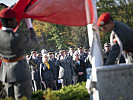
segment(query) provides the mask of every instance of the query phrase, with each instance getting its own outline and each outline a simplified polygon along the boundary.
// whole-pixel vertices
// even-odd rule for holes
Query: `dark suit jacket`
[[[50,66],[50,69],[46,68],[48,67],[43,63],[40,64],[40,73],[41,81],[45,81],[44,80],[49,78],[53,78],[53,80],[57,80],[56,77],[57,75],[55,74],[57,74],[55,70],[56,70],[55,66],[54,65],[51,61],[48,62]]]
[[[73,61],[74,66],[74,70],[76,74],[77,76],[79,72],[83,72],[84,74],[83,75],[79,75],[78,78],[78,82],[85,81],[86,81],[86,66],[84,62],[80,59],[79,62],[80,60],[80,64],[77,63],[77,61]]]

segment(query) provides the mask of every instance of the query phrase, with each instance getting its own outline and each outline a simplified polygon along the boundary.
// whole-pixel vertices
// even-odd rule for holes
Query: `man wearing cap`
[[[38,59],[37,58],[37,52],[36,51],[32,51],[31,53],[31,57],[29,61],[29,66],[31,71],[32,81],[32,87],[33,91],[38,91],[36,90],[41,89],[40,82],[40,78],[39,74],[40,76],[39,72],[40,68],[39,69],[40,64]]]
[[[32,27],[31,21],[30,19],[26,19],[26,22],[29,29],[29,36],[27,37],[22,33],[14,33],[13,30],[17,25],[16,17],[16,13],[10,9],[7,9],[7,8],[0,11],[0,19],[2,23],[2,28],[0,32],[0,53],[2,57],[2,76],[2,80],[5,86],[6,94],[7,92],[7,97],[12,97],[16,99],[17,100],[23,96],[26,96],[28,100],[32,99],[31,98],[32,91],[31,82],[31,75],[26,61],[24,55],[24,51],[27,49],[35,47],[37,45],[37,41],[35,33]]]
[[[110,36],[111,49],[109,54],[105,63],[105,65],[115,64],[117,60],[118,58],[119,60],[122,50],[124,50],[125,51],[127,56],[126,56],[128,60],[128,63],[132,63],[133,61],[132,57],[133,55],[132,56],[133,50],[133,30],[131,29],[126,25],[121,22],[117,21],[113,21],[113,19],[109,13],[103,13],[99,18],[97,24],[99,27],[101,31],[105,32],[109,32],[111,33]]]
[[[62,87],[67,86],[71,84],[72,84],[72,79],[75,74],[72,61],[70,61],[70,59],[66,56],[65,51],[66,50],[62,49],[60,51],[60,56],[58,60],[57,58],[56,65],[57,66],[59,67],[59,74],[58,78],[60,79],[62,86]]]
[[[68,55],[71,60],[73,59],[73,55],[75,51],[75,47],[74,46],[70,46],[69,49],[69,54]]]
[[[82,59],[83,57],[82,58],[83,55],[83,46],[78,46],[77,51],[79,52],[80,58],[80,59],[84,60]]]
[[[104,50],[103,48],[104,56],[104,62],[106,62],[106,60],[110,51],[110,43],[106,42],[104,45]]]

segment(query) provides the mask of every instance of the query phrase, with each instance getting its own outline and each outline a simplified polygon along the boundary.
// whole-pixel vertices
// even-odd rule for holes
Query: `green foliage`
[[[58,97],[59,95],[59,99],[62,100],[89,100],[89,95],[86,88],[85,87],[85,82],[81,82],[83,83],[79,83],[76,85],[71,85],[67,87],[65,87],[60,90],[55,92]]]
[[[5,9],[3,8],[7,8],[7,6],[2,3],[0,3],[0,10]]]
[[[73,42],[75,45],[76,46],[81,45],[85,47],[89,46],[88,36],[87,27],[85,26],[81,26],[83,27],[71,27],[71,34]]]
[[[35,20],[33,23],[34,27],[35,30],[37,34],[41,39],[42,40],[43,38],[43,42],[44,44],[46,49],[50,50],[50,49],[54,50],[62,48],[66,48],[71,45],[77,46],[78,45],[88,46],[88,35],[86,27],[73,27],[61,25],[54,24],[48,23],[43,22]]]
[[[67,44],[66,34],[64,33],[66,33],[65,28],[65,26],[58,25],[49,23],[46,23],[39,21],[36,20],[33,22],[34,28],[38,36],[42,39],[43,39],[43,43],[45,46],[45,48],[54,50],[59,49],[66,46]]]
[[[42,91],[40,90],[36,92],[33,92],[32,99],[33,100],[89,100],[89,95],[85,87],[85,82],[81,82],[83,83],[79,83],[76,85],[71,85],[67,87],[61,88],[62,89],[55,91],[50,90],[52,89],[47,89],[47,91]]]
[[[45,91],[38,90],[37,92],[33,92],[32,95],[32,100],[44,100],[43,96],[44,92]]]

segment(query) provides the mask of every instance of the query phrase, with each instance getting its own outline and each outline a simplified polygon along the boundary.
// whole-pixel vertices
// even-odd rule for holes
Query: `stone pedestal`
[[[97,67],[97,86],[99,93],[100,100],[133,100],[133,64],[122,64],[120,65],[115,65],[107,66]]]

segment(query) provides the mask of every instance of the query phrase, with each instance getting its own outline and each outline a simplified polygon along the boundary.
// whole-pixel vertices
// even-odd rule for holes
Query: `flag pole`
[[[97,78],[96,67],[104,65],[103,64],[102,49],[100,41],[99,31],[97,25],[96,26],[97,18],[96,2],[95,0],[85,0],[86,13],[87,23],[91,23],[93,24],[89,24],[87,25],[88,35],[90,48],[91,58],[92,69],[90,74],[87,70],[87,76],[89,75],[91,77],[87,77],[86,88],[89,90],[90,95],[90,99],[93,100],[99,100],[99,93],[97,89]]]

